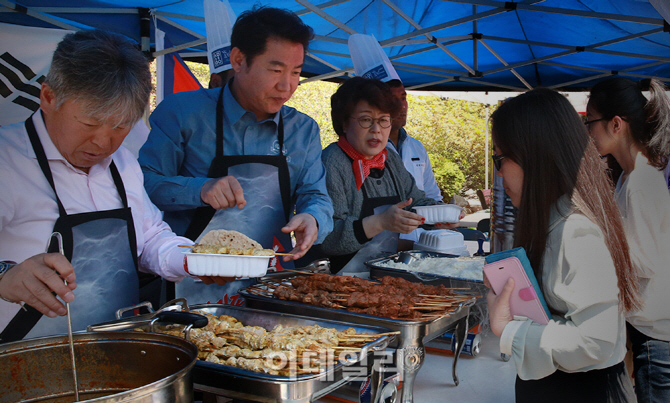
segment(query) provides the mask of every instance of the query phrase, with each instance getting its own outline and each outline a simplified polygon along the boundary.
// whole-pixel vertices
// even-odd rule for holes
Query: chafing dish
[[[216,395],[257,402],[278,403],[303,403],[315,401],[357,377],[367,374],[367,359],[371,358],[373,351],[384,350],[392,339],[385,335],[362,347],[358,354],[349,355],[347,361],[336,363],[323,373],[302,375],[292,377],[278,376],[255,372],[235,367],[197,360],[193,371],[193,389]],[[300,326],[315,325],[342,330],[352,327],[359,333],[385,333],[390,331],[386,327],[327,320],[255,309],[219,304],[202,304],[189,307],[182,301],[181,309],[196,313],[204,312],[218,316],[226,314],[236,318],[247,326],[260,326],[270,330],[279,323],[285,326]],[[129,321],[123,320],[135,327],[150,326],[152,320],[156,318],[156,313],[151,313],[143,320],[136,318]],[[89,330],[118,330],[120,326],[113,327],[112,323],[108,322],[98,327],[90,325]]]
[[[424,344],[448,331],[454,332],[457,345],[452,367],[452,374],[455,385],[459,384],[456,367],[468,327],[468,319],[470,308],[477,301],[474,297],[460,304],[458,308],[448,316],[444,316],[433,320],[414,320],[406,321],[355,313],[340,309],[325,308],[253,294],[246,289],[241,289],[240,293],[245,299],[248,307],[265,309],[292,314],[298,314],[335,321],[344,321],[387,328],[399,332],[395,343],[390,344],[397,349],[397,366],[402,370],[403,382],[401,401],[405,403],[411,403],[413,399],[413,385],[416,375],[423,363],[425,354]],[[272,275],[270,279],[276,281],[306,274],[291,272],[279,272]]]

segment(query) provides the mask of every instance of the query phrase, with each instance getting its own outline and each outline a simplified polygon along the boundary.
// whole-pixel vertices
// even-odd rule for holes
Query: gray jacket
[[[361,190],[357,190],[352,165],[352,161],[336,143],[332,143],[322,152],[322,160],[326,168],[326,186],[334,206],[333,231],[323,240],[322,249],[328,255],[344,255],[356,252],[369,240],[361,232],[362,226],[360,222],[363,204],[363,189],[365,189],[369,198],[399,196],[400,200],[406,200],[412,197],[412,204],[404,209],[408,210],[415,206],[441,204],[441,202],[426,197],[424,192],[416,187],[414,178],[405,168],[399,154],[392,152],[387,153],[386,167],[379,178],[369,176],[365,181]],[[394,184],[389,172],[391,170],[396,183]]]

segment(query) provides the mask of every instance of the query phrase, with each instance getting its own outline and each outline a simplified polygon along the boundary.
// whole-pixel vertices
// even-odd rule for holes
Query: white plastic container
[[[419,206],[413,206],[417,213],[425,218],[425,224],[446,223],[454,223],[459,222],[460,215],[462,210],[462,207],[452,204],[439,204],[441,205]]]
[[[465,244],[463,234],[457,231],[443,230],[433,230],[431,231],[426,231],[421,234],[419,241],[414,243],[414,248],[421,250],[444,253],[461,256],[469,256],[469,253]]]
[[[212,254],[185,252],[188,268],[188,272],[193,275],[200,276],[244,277],[260,277],[266,274],[270,260],[273,256],[236,255],[222,254]]]

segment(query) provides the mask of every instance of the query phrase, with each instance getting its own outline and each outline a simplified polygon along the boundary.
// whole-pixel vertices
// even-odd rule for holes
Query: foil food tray
[[[198,360],[193,370],[194,389],[220,396],[257,402],[288,403],[305,403],[314,401],[338,388],[361,374],[359,370],[352,370],[351,366],[364,364],[370,352],[385,349],[392,338],[383,334],[377,339],[363,346],[358,354],[353,354],[347,362],[338,362],[321,373],[300,375],[293,377],[280,376],[261,373],[235,367]],[[202,312],[218,316],[227,315],[234,317],[247,326],[259,326],[270,329],[279,324],[286,326],[300,326],[317,325],[341,331],[353,327],[357,333],[387,333],[390,329],[384,327],[319,319],[297,315],[219,304],[201,304],[185,308],[194,313]],[[130,321],[135,328],[138,324],[138,320]],[[110,330],[110,324],[106,322],[104,329]],[[128,320],[120,320],[120,324]],[[97,326],[91,326],[92,331]]]
[[[430,320],[401,320],[381,317],[347,311],[343,309],[337,309],[315,306],[302,303],[253,294],[246,289],[238,291],[245,299],[248,307],[270,310],[290,314],[298,314],[318,318],[336,321],[343,321],[387,328],[399,332],[394,343],[389,344],[401,352],[402,357],[401,361],[403,378],[402,403],[408,403],[413,401],[413,383],[417,373],[423,363],[425,355],[424,343],[442,335],[448,331],[452,331],[456,336],[457,349],[452,366],[452,375],[455,385],[459,383],[456,371],[456,365],[468,327],[468,319],[470,308],[476,301],[475,297],[460,303],[457,309],[449,315]],[[304,274],[278,272],[268,277],[274,280],[286,279]],[[255,287],[268,287],[265,285],[256,285]]]

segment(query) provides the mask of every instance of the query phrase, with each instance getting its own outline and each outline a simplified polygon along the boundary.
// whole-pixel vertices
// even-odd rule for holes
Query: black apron
[[[139,297],[137,245],[133,219],[122,180],[113,160],[109,167],[116,187],[124,207],[117,209],[68,215],[58,196],[48,161],[31,117],[25,123],[27,132],[41,169],[53,190],[59,210],[59,216],[52,231],[62,234],[64,253],[75,269],[77,287],[73,292],[76,298],[70,305],[73,331],[84,331],[87,325],[113,320],[117,309],[137,304]],[[67,317],[47,318],[30,306],[26,305],[27,310],[20,310],[6,327],[0,336],[2,343],[30,338],[67,333]],[[49,252],[58,252],[57,243],[51,242]]]
[[[364,263],[370,260],[396,253],[397,249],[399,233],[385,230],[375,236],[353,255],[347,255],[344,257],[335,257],[331,258],[331,270],[341,275],[351,275],[364,276],[369,274],[369,269]],[[365,182],[361,188],[363,196],[362,210],[360,220],[369,216],[382,213],[391,206],[401,202],[400,191],[395,177],[392,171],[384,167],[384,171],[388,173],[394,185],[396,191],[396,195],[383,197],[370,197],[366,189]],[[376,180],[371,175],[366,180]]]
[[[208,178],[218,178],[230,175],[235,177],[242,187],[247,204],[242,210],[235,207],[217,210],[209,206],[197,208],[185,236],[196,241],[211,230],[219,229],[234,230],[242,233],[261,244],[264,248],[287,252],[293,249],[290,234],[283,233],[280,229],[288,223],[291,213],[291,193],[290,174],[286,158],[283,154],[284,132],[283,120],[280,112],[278,127],[279,155],[244,155],[228,156],[224,155],[223,117],[224,113],[223,98],[224,87],[220,92],[217,102],[216,119],[216,153],[208,172]],[[239,280],[220,286],[214,284],[206,285],[191,278],[184,278],[176,287],[176,297],[185,297],[190,304],[212,302],[218,302],[238,305],[244,303],[236,291],[251,284],[256,280]],[[276,257],[271,260],[271,266],[290,269],[294,267],[293,261],[283,262]]]

